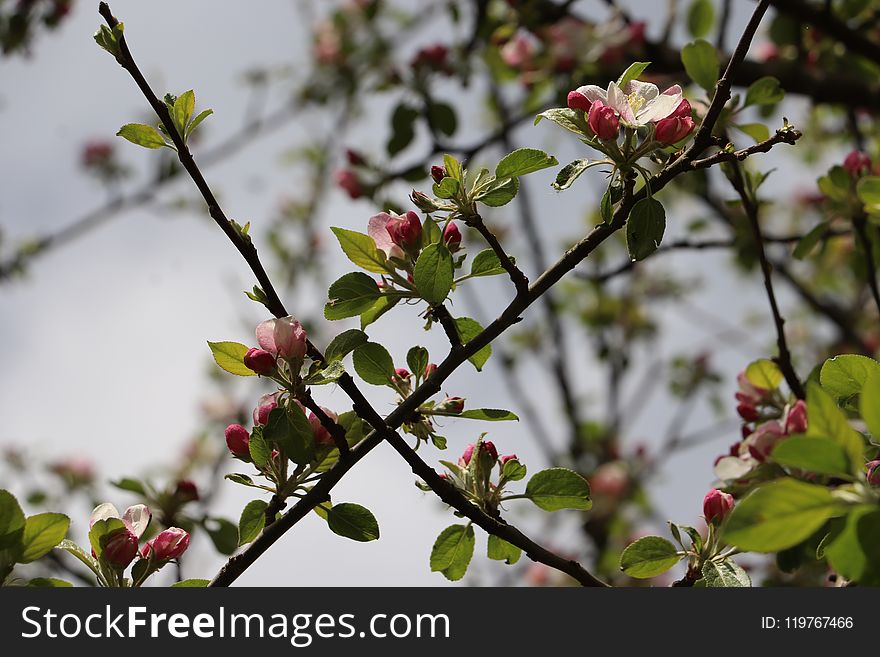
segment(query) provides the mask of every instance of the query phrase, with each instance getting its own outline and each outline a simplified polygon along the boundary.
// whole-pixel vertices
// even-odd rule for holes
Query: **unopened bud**
[[[580,110],[585,112],[589,112],[592,104],[590,100],[582,93],[576,90],[568,92],[567,101],[567,106],[571,109],[576,110]]]
[[[243,358],[244,365],[258,374],[266,376],[274,372],[276,366],[275,359],[270,352],[263,349],[251,348],[246,353]]]
[[[712,489],[705,495],[703,503],[703,514],[707,523],[721,522],[734,508],[734,496],[716,489]]]
[[[431,176],[435,183],[439,184],[447,175],[446,169],[442,166],[435,165],[431,167]]]
[[[404,215],[393,218],[386,224],[386,229],[391,238],[392,242],[404,250],[411,250],[416,248],[420,245],[422,229],[421,223],[417,214],[412,211],[408,211]]]
[[[605,105],[602,101],[598,100],[592,104],[589,113],[588,122],[591,129],[601,140],[609,141],[617,139],[619,132],[619,118],[617,113],[612,107]]]
[[[190,538],[189,534],[184,530],[176,527],[172,527],[163,531],[145,544],[141,553],[143,558],[147,559],[151,558],[156,561],[164,562],[179,558],[186,550],[189,544]]]
[[[236,424],[232,424],[227,427],[225,431],[226,442],[229,450],[234,456],[245,459],[249,459],[250,455],[249,450],[249,442],[250,436],[248,432],[242,425]]]
[[[460,248],[462,237],[460,230],[455,223],[449,222],[444,229],[443,234],[443,239],[449,251],[454,253]]]
[[[111,565],[117,568],[124,568],[128,566],[138,553],[138,538],[130,531],[126,528],[120,528],[101,538],[102,548],[102,559]]]

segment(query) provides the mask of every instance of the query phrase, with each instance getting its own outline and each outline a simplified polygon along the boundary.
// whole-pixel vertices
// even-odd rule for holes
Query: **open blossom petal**
[[[113,518],[119,519],[121,517],[117,509],[112,503],[104,503],[97,506],[92,512],[90,518],[89,527],[91,528],[96,522]]]
[[[378,249],[384,252],[388,258],[393,257],[402,258],[404,255],[402,249],[393,242],[390,234],[387,229],[387,224],[396,218],[387,212],[383,212],[371,217],[368,222],[368,228],[367,233],[374,241]]]
[[[575,90],[576,91],[584,96],[592,103],[599,100],[606,104],[607,100],[607,94],[605,90],[595,85],[586,85],[580,87]]]
[[[150,509],[143,504],[139,504],[129,507],[125,512],[122,519],[128,529],[138,538],[142,536],[150,522],[152,515]]]
[[[662,93],[653,98],[646,103],[637,114],[638,123],[641,125],[668,117],[678,108],[682,100],[682,93],[681,89],[678,85],[674,85]]]
[[[607,105],[616,111],[624,122],[630,124],[635,124],[635,114],[627,96],[614,81],[608,86],[607,99]]]

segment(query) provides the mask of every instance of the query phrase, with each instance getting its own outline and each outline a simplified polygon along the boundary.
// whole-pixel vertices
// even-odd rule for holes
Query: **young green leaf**
[[[204,519],[202,526],[208,534],[213,544],[217,551],[224,555],[230,555],[236,551],[238,547],[238,528],[236,524],[227,519],[219,517],[212,517]]]
[[[128,124],[121,127],[116,134],[139,146],[151,149],[156,149],[168,146],[164,138],[156,129],[151,126],[142,124]]]
[[[227,372],[240,376],[255,376],[257,374],[244,365],[243,360],[244,356],[248,350],[247,346],[239,343],[231,342],[210,342],[209,340],[208,344],[217,365]]]
[[[483,331],[483,327],[473,319],[465,317],[455,319],[456,327],[463,345],[473,339]],[[492,349],[491,344],[487,344],[468,359],[478,371],[482,371],[483,367],[488,360],[492,353]]]
[[[328,296],[329,300],[324,309],[324,317],[329,320],[338,320],[359,315],[372,307],[381,294],[376,282],[373,278],[363,272],[353,272],[344,275],[335,281],[328,290]]]
[[[836,475],[847,475],[849,468],[849,459],[847,453],[840,444],[824,437],[804,436],[795,435],[779,442],[775,446],[771,455],[772,460],[781,465],[800,469],[819,474]]]
[[[768,359],[760,359],[750,363],[746,368],[745,373],[746,379],[754,386],[767,390],[775,390],[782,382],[784,377],[778,366],[772,361]]]
[[[309,463],[315,458],[315,445],[311,425],[298,404],[290,403],[285,408],[281,407],[271,410],[266,425],[263,430],[263,435],[269,446],[278,445],[293,462],[302,465]]]
[[[515,178],[497,179],[482,192],[475,197],[476,200],[490,207],[502,207],[511,201],[517,195],[519,188],[519,179]]]
[[[37,588],[69,588],[74,587],[72,583],[56,578],[44,578],[40,577],[29,580],[26,587]]]
[[[779,80],[770,76],[759,78],[749,86],[744,103],[744,108],[753,105],[772,105],[781,102],[784,98],[785,94],[780,85]]]
[[[792,254],[795,259],[801,260],[810,254],[814,248],[822,239],[829,228],[829,222],[821,222],[815,226],[806,234],[799,241]]]
[[[470,276],[474,277],[499,275],[506,273],[496,252],[492,249],[485,249],[477,254],[472,261],[471,266]]]
[[[617,85],[622,88],[630,82],[630,81],[635,80],[641,75],[650,64],[650,62],[633,62],[621,75],[617,81]]]
[[[719,77],[720,65],[717,50],[705,40],[699,39],[686,45],[681,52],[681,59],[688,77],[711,94]]]
[[[638,579],[645,579],[657,576],[665,572],[677,564],[682,558],[677,552],[676,548],[670,541],[658,536],[647,536],[637,540],[629,545],[622,553],[620,559],[620,569],[629,576]]]
[[[204,579],[187,579],[175,583],[170,586],[173,588],[202,588],[206,587],[210,584],[210,580]]]
[[[741,567],[730,559],[725,559],[720,561],[714,560],[706,561],[703,565],[701,570],[706,587],[713,588],[722,588],[751,587],[751,580],[747,572]]]
[[[265,525],[265,516],[268,505],[265,501],[259,499],[249,502],[244,508],[240,517],[238,529],[238,537],[239,546],[252,542],[262,531]]]
[[[711,29],[715,18],[715,11],[711,0],[693,0],[688,11],[687,18],[688,29],[691,35],[695,38],[701,38],[706,36]]]
[[[630,256],[634,260],[642,260],[652,254],[659,246],[662,240],[666,225],[665,210],[660,202],[652,198],[644,198],[633,206],[626,224],[626,234],[627,246]]]
[[[443,302],[451,289],[454,276],[454,265],[452,255],[444,244],[432,244],[425,248],[419,256],[413,272],[413,279],[419,293],[430,305],[436,305]]]
[[[408,351],[406,359],[408,367],[414,376],[421,377],[424,373],[426,368],[429,363],[429,354],[428,350],[420,346],[414,346]]]
[[[837,400],[844,401],[859,394],[869,374],[880,375],[880,363],[868,357],[852,354],[835,356],[825,361],[821,369],[819,380],[823,388]]]
[[[385,254],[377,248],[373,239],[367,235],[358,232],[331,226],[331,230],[337,238],[343,251],[350,261],[368,271],[375,273],[388,273],[390,267],[386,263]]]
[[[262,431],[255,431],[252,432],[248,445],[250,456],[253,462],[257,467],[264,468],[270,463],[272,450],[268,442],[264,437]]]
[[[571,470],[559,467],[546,469],[537,473],[531,477],[526,487],[525,495],[537,506],[546,511],[554,511],[564,509],[574,509],[587,510],[592,507],[589,484],[583,477]]]
[[[489,535],[488,542],[487,555],[489,559],[503,561],[509,565],[513,565],[520,559],[522,552],[520,548],[494,535]]]
[[[430,565],[432,572],[442,572],[447,579],[453,581],[459,581],[466,572],[474,551],[475,541],[474,531],[471,525],[453,525],[443,530],[434,543],[430,558]]]
[[[22,552],[18,559],[19,563],[29,563],[43,557],[61,542],[65,537],[70,524],[69,518],[63,514],[55,513],[41,513],[27,518],[22,538]]]
[[[187,127],[194,111],[195,105],[195,96],[193,90],[188,90],[179,96],[175,101],[173,109],[173,117],[181,137],[185,137]]]
[[[368,342],[356,348],[353,353],[353,363],[356,372],[364,381],[373,385],[389,385],[394,373],[393,359],[385,348],[378,343]]]
[[[880,586],[880,559],[878,559],[877,546],[880,542],[880,511],[874,506],[863,505],[856,508],[847,515],[844,527],[825,549],[825,556],[835,571],[850,581],[865,586]]]
[[[770,136],[769,129],[765,124],[759,123],[750,123],[746,124],[737,124],[733,125],[734,128],[747,135],[753,139],[757,143],[768,140]]]
[[[456,417],[467,419],[472,419],[488,421],[518,421],[519,417],[510,411],[500,409],[483,408],[479,409],[474,409],[466,410],[457,415]]]
[[[569,188],[578,177],[591,166],[591,160],[588,158],[582,158],[571,162],[559,170],[556,179],[552,184],[553,188],[559,191]],[[597,162],[593,162],[595,165]]]
[[[368,337],[363,331],[356,329],[349,329],[336,336],[330,343],[325,351],[325,360],[329,363],[340,361],[349,353],[362,344],[368,341]]]
[[[383,295],[374,303],[372,307],[361,314],[360,323],[362,330],[377,320],[383,315],[392,309],[400,301],[400,297],[395,297]]]
[[[505,156],[496,167],[495,175],[498,180],[506,178],[523,176],[558,164],[556,158],[538,149],[526,148],[520,148]]]
[[[874,373],[870,373],[863,384],[859,401],[860,407],[860,413],[870,432],[874,439],[874,442],[880,442],[880,374]]]
[[[543,119],[547,119],[566,130],[584,138],[590,138],[593,134],[587,122],[583,111],[566,108],[553,108],[545,111],[536,116],[534,123],[536,125]]]
[[[0,550],[19,547],[24,532],[26,521],[24,514],[14,495],[7,491],[0,488]]]
[[[373,514],[365,507],[352,503],[341,503],[331,507],[327,514],[327,520],[329,528],[338,535],[360,542],[367,542],[376,540],[380,537],[379,526]]]
[[[850,426],[846,416],[840,409],[832,398],[816,382],[807,382],[807,408],[808,422],[807,435],[825,437],[839,444],[847,454],[849,459],[849,472],[854,475],[859,475],[863,471],[865,443],[861,435]]]

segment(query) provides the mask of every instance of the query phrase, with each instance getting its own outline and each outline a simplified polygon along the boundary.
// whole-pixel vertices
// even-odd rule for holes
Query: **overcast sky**
[[[93,459],[108,476],[136,475],[175,458],[182,441],[202,424],[197,405],[206,396],[207,340],[254,341],[248,329],[266,316],[240,293],[253,284],[248,269],[216,226],[199,214],[146,208],[124,213],[103,228],[39,260],[25,280],[0,287],[0,445],[20,444],[45,457],[78,454]],[[92,2],[79,2],[71,19],[56,33],[39,38],[32,58],[0,59],[0,226],[11,241],[58,229],[104,201],[102,189],[78,171],[78,154],[87,138],[111,138],[120,125],[144,118],[144,101],[127,75],[90,38],[100,21]],[[155,0],[149,3],[116,0],[111,7],[126,24],[126,33],[140,65],[158,88],[181,91],[194,86],[200,106],[216,111],[206,124],[206,147],[240,127],[247,97],[240,81],[243,72],[257,65],[301,64],[307,44],[296,4],[288,0],[263,0],[257,21],[253,3]],[[444,585],[447,580],[429,571],[428,556],[436,534],[456,519],[432,497],[417,490],[406,464],[383,444],[354,469],[334,491],[334,501],[354,501],[369,507],[380,521],[382,540],[363,545],[333,535],[316,516],[303,521],[238,581],[243,584]],[[312,117],[256,141],[235,158],[206,172],[231,217],[254,222],[257,241],[261,223],[299,183],[278,163],[283,152],[326,123]],[[664,267],[702,282],[691,303],[736,326],[751,310],[764,311],[759,281],[723,273],[711,252],[664,261]],[[726,399],[732,399],[732,376],[751,359],[767,355],[772,341],[767,325],[756,340],[735,346],[702,318],[682,308],[662,312],[667,337],[651,349],[652,357],[676,354],[694,345],[717,351],[716,364],[727,372]],[[712,459],[737,437],[733,434],[673,459],[655,485],[661,509],[679,522],[696,522],[703,494],[712,482]],[[565,239],[578,235],[583,208],[597,200],[598,178],[561,196],[549,189],[553,171],[529,176],[550,253],[561,253]],[[502,452],[517,452],[533,473],[545,465],[524,424],[479,426],[462,421],[445,425],[452,459],[484,429]],[[497,361],[477,377],[466,365],[444,385],[446,392],[467,397],[469,406],[516,408],[508,397]],[[424,334],[415,313],[403,313],[370,329],[371,338],[389,344],[396,360],[403,362],[407,346],[418,343],[431,347],[435,361],[442,357],[442,334]],[[382,154],[388,98],[364,106],[365,118],[350,140],[371,154]],[[572,368],[580,375],[579,393],[589,409],[601,409],[602,379],[583,345],[573,344]],[[545,124],[535,128],[528,124],[517,133],[521,144],[546,147],[563,162],[578,157],[577,144]],[[631,441],[657,442],[672,413],[663,395],[652,398],[630,433]],[[375,208],[336,196],[321,214],[324,224],[363,230]],[[189,560],[187,576],[210,577],[223,561],[202,542],[193,546],[203,558]],[[479,282],[486,317],[505,304],[506,280]],[[223,487],[221,513],[235,519],[252,494],[230,483]],[[128,165],[141,172],[155,154],[120,142],[117,148]],[[464,144],[483,127],[479,109],[460,112]],[[539,404],[549,383],[531,368],[522,379]],[[669,216],[668,240],[680,235],[694,215],[685,209]],[[484,537],[478,541],[475,573],[496,572],[504,567],[486,562]],[[712,414],[701,404],[688,423],[692,430],[712,422]],[[339,391],[321,390],[322,401],[344,411],[346,399]],[[289,308],[322,302],[324,289],[288,301]],[[553,408],[542,411],[563,446],[566,436]],[[340,255],[328,263],[330,279],[351,269]],[[542,515],[523,508],[525,526],[540,531]],[[371,388],[378,410],[389,412],[391,399]],[[82,539],[86,516],[74,518],[73,536]],[[131,500],[122,492],[111,492],[111,501],[122,507]],[[178,181],[173,190],[190,194],[187,181]],[[432,463],[438,455],[428,447],[423,454]],[[600,12],[603,3],[581,3]],[[455,96],[461,110],[468,97]],[[652,3],[631,3],[637,11]],[[514,238],[513,253],[524,246]]]

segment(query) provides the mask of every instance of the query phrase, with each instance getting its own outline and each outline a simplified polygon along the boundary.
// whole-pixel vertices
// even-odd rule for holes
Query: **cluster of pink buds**
[[[735,506],[734,497],[730,494],[716,489],[712,489],[704,496],[703,505],[703,514],[707,523],[712,524],[719,524],[728,516]]]
[[[121,516],[115,506],[109,503],[104,503],[96,507],[91,514],[89,526],[93,557],[116,573],[120,573],[139,557],[148,562],[145,571],[133,585],[139,585],[148,575],[157,570],[170,561],[180,558],[189,546],[190,535],[185,530],[175,527],[167,528],[145,543],[139,552],[139,542],[150,523],[152,515],[148,507],[141,504],[129,507]],[[115,580],[106,580],[106,584],[112,586],[121,585],[122,578]]]
[[[852,150],[845,158],[843,162],[843,167],[854,178],[858,178],[871,172],[872,166],[872,161],[868,154],[862,151]]]

